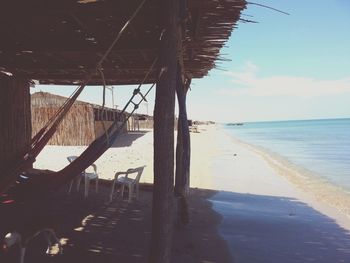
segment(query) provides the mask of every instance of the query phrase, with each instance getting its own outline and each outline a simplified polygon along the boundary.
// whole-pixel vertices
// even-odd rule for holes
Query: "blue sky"
[[[258,21],[258,24],[246,23],[239,23],[223,51],[224,57],[232,60],[218,65],[225,70],[212,70],[207,77],[197,80],[193,80],[191,90],[188,94],[188,118],[223,122],[304,119],[350,117],[350,1],[346,0],[255,0],[255,2],[273,7],[288,12],[289,16],[251,4],[243,13],[242,18]],[[88,87],[81,97],[82,100],[91,101],[95,103],[102,103],[101,87]],[[116,103],[121,107],[133,90],[129,87],[116,87]],[[42,90],[67,95],[72,92],[72,88],[39,86],[31,92]],[[148,105],[148,112],[152,114],[154,103],[154,94],[151,94]],[[147,107],[144,103],[138,112],[146,112]],[[111,97],[109,92],[107,103],[111,106]]]

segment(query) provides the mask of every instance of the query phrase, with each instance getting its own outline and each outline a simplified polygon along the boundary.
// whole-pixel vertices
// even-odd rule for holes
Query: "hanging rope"
[[[129,113],[128,117],[125,119],[123,121],[119,128],[123,128],[124,126],[130,118],[133,113],[137,110],[142,101],[147,101],[146,97],[153,88],[155,85],[157,81],[152,84],[145,94],[145,95],[141,93],[141,88],[149,77],[150,73],[153,71],[156,64],[158,60],[157,56],[153,61],[145,76],[142,81],[138,86],[133,92],[131,97],[125,105],[121,112],[119,113],[121,117],[124,113],[125,113],[130,104],[131,104],[135,105],[131,113]],[[110,134],[113,130],[118,129],[118,119],[111,124],[111,125],[106,132],[106,134]],[[134,102],[134,99],[138,94],[141,98],[141,100],[137,103]],[[157,80],[159,79],[164,72],[164,68],[162,68],[159,73],[158,76]],[[112,138],[112,142],[107,142],[109,146],[110,145],[113,144],[113,140]]]
[[[98,70],[100,73],[103,85],[103,98],[102,107],[101,112],[102,110],[102,116],[101,121],[103,128],[105,135],[106,133],[107,140],[109,140],[109,136],[107,131],[106,128],[104,118],[103,119],[103,114],[105,110],[105,103],[106,87],[106,83],[103,71],[100,64],[99,66],[98,64]]]

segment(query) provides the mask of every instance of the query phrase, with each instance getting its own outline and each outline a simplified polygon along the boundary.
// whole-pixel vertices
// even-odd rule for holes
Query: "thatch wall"
[[[88,145],[95,139],[94,120],[94,113],[92,105],[84,102],[76,101],[59,126],[57,131],[51,139],[48,144],[53,145]],[[65,101],[67,98],[49,93],[41,92],[31,95],[31,104],[33,135],[35,135],[48,121]]]
[[[94,120],[93,110],[91,106],[87,105],[79,104],[72,107],[67,115],[59,126],[57,131],[51,139],[48,144],[53,145],[88,145],[95,139]],[[58,109],[58,107],[50,106],[52,107],[32,107],[32,115],[33,131],[33,135],[37,133],[48,121]]]
[[[53,145],[89,145],[94,140],[105,132],[102,123],[103,121],[107,130],[115,119],[121,122],[125,119],[126,115],[119,112],[114,109],[106,109],[102,110],[100,106],[80,101],[76,101],[63,121],[60,125],[58,130],[48,144]],[[47,122],[50,118],[67,99],[64,97],[43,92],[39,92],[32,95],[31,101],[32,105],[32,115],[33,135],[37,133]],[[123,132],[127,132],[127,127],[124,127]]]

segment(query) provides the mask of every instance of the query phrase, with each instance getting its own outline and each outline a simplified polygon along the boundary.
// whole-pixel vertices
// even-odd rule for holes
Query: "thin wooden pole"
[[[176,25],[177,19],[177,0],[163,0],[161,3],[161,24],[164,25],[165,32],[161,41],[160,60],[160,67],[164,67],[165,71],[157,83],[154,114],[154,184],[153,197],[151,249],[149,263],[166,263],[170,262],[174,221],[173,217],[174,207],[174,119],[175,97],[177,66],[177,29]]]

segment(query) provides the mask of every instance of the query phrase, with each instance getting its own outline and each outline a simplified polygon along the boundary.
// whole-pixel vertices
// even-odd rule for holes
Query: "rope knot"
[[[133,95],[136,95],[140,93],[140,88],[136,88],[135,90],[134,88]]]
[[[102,72],[103,68],[102,67],[102,63],[100,62],[98,62],[96,66],[96,69],[100,72]]]

